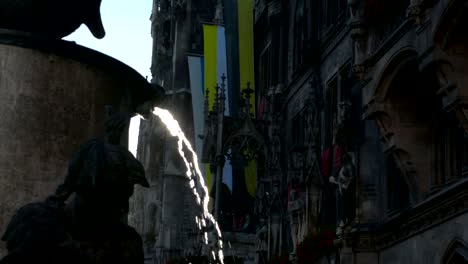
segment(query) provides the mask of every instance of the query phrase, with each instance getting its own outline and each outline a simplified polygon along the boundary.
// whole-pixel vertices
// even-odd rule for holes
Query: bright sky
[[[119,60],[133,68],[149,81],[152,77],[150,72],[152,49],[151,26],[150,18],[152,7],[152,0],[103,0],[101,6],[101,11],[102,19],[106,32],[106,36],[100,40],[93,37],[86,26],[82,25],[76,32],[65,38],[65,40],[74,41],[81,45],[101,52]],[[129,149],[136,157],[139,129],[139,116],[132,119],[129,131]]]
[[[152,6],[152,0],[103,0],[101,6],[101,13],[106,35],[103,40],[95,39],[89,31],[87,27],[83,25],[75,32],[64,39],[74,41],[81,45],[97,50],[119,60],[137,70],[143,77],[147,76],[149,81],[151,78],[150,69],[151,63],[151,55],[152,41],[150,28],[151,26],[150,18]]]

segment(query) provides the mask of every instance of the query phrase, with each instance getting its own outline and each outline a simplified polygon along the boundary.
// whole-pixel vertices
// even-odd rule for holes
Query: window
[[[468,175],[468,133],[465,131],[463,131],[463,143],[461,144],[462,148],[461,152],[462,158],[461,157],[462,163],[462,175],[463,177],[467,177]]]
[[[325,136],[325,146],[329,146],[333,145],[333,138],[335,134],[338,112],[338,104],[337,100],[338,88],[338,82],[336,78],[329,83],[326,95],[327,104],[325,121],[326,125]]]
[[[344,20],[347,16],[347,1],[345,0],[323,0],[319,3],[321,3],[322,9],[323,10],[321,19],[323,28],[324,29],[326,30],[335,25],[337,25]]]
[[[360,103],[355,100],[360,98],[354,98],[352,94],[352,88],[356,85],[356,80],[352,74],[350,64],[344,66],[334,78],[329,81],[326,93],[326,100],[327,106],[325,109],[325,125],[326,129],[325,133],[325,144],[329,146],[336,143],[333,137],[337,134],[338,126],[342,121],[344,108],[349,107],[347,115],[355,113],[348,113],[353,110],[352,105]],[[361,110],[358,108],[354,110]]]
[[[292,127],[292,142],[294,147],[299,147],[304,145],[304,132],[305,128],[304,125],[305,121],[302,113],[298,113],[292,120],[291,129]]]
[[[396,212],[407,207],[410,203],[409,190],[405,180],[400,170],[397,166],[394,156],[388,156],[386,161],[387,165],[387,179],[386,183],[387,191],[387,211],[390,213]]]
[[[313,51],[311,44],[311,36],[312,22],[311,5],[310,0],[299,0],[296,5],[296,10],[294,16],[294,29],[293,58],[293,71],[295,72],[302,69],[306,65],[310,64],[310,58]]]
[[[306,14],[308,13],[307,5],[304,4],[304,0],[300,0],[297,2],[295,15],[294,34],[293,69],[295,71],[301,69],[304,63],[304,57],[307,39],[308,39],[308,27],[307,18]]]
[[[265,111],[265,103],[266,105],[265,97],[268,93],[268,91],[271,85],[271,79],[270,75],[271,67],[271,58],[270,45],[261,53],[259,61],[259,87],[256,100],[257,104],[257,118],[262,119]]]
[[[452,113],[448,114],[444,112],[441,114],[441,118],[437,125],[435,159],[436,173],[433,187],[437,188],[452,182],[460,177],[467,176],[468,168],[468,137],[464,129],[460,126],[456,116]]]

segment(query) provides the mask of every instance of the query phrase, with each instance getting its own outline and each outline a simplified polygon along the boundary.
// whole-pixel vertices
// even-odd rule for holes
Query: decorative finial
[[[215,114],[218,110],[218,100],[220,92],[219,93],[220,88],[218,84],[218,82],[215,87],[215,99],[213,105],[213,111]]]
[[[223,5],[221,0],[218,0],[217,3],[215,12],[214,23],[220,25],[224,23],[223,20]]]
[[[210,90],[206,89],[204,101],[204,110],[205,118],[207,119],[209,115],[209,91]]]
[[[248,117],[249,116],[250,110],[252,106],[250,101],[251,97],[251,96],[254,92],[254,90],[250,88],[250,82],[247,82],[247,87],[242,91],[244,99],[245,99],[245,103],[244,105],[245,109],[245,113]]]
[[[250,99],[251,98],[251,94],[255,93],[254,92],[254,91],[255,90],[251,89],[250,84],[250,82],[247,82],[247,86],[246,89],[243,90],[244,97],[247,99]]]

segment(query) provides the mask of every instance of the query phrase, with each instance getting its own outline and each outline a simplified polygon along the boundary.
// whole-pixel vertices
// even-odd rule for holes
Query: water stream
[[[203,237],[204,243],[208,245],[209,241],[207,230],[208,225],[210,224],[214,227],[217,246],[217,254],[213,249],[211,253],[215,261],[218,259],[220,263],[224,264],[224,259],[222,237],[221,231],[217,222],[213,215],[209,211],[208,207],[209,201],[209,196],[208,189],[205,183],[204,178],[199,167],[198,158],[191,144],[184,134],[178,122],[169,111],[161,108],[155,107],[153,111],[153,114],[158,117],[166,127],[171,135],[178,138],[178,150],[180,155],[183,160],[187,170],[186,172],[186,176],[189,180],[189,184],[198,203],[202,210],[202,214],[195,217],[195,221],[200,231],[204,232]],[[186,153],[187,149],[189,153]]]

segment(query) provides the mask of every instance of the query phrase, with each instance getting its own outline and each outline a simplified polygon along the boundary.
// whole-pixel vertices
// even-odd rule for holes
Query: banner
[[[212,110],[214,105],[217,85],[221,86],[223,74],[226,77],[225,82],[225,94],[226,98],[225,103],[225,109],[224,116],[230,116],[229,97],[229,84],[227,68],[226,40],[224,27],[219,25],[211,25],[205,24],[203,25],[204,43],[204,79],[205,81],[204,86],[208,93],[208,109]],[[232,191],[232,168],[228,161],[226,162],[223,169],[223,181]],[[214,181],[213,176],[216,172],[212,172],[208,169],[206,169],[205,178],[209,192],[211,192]]]
[[[253,27],[254,23],[253,18],[253,0],[238,0],[237,3],[238,24],[239,62],[239,68],[240,90],[247,88],[247,83],[249,83],[254,92],[251,96],[250,100],[251,108],[251,112],[255,117],[255,91],[254,68],[254,40]],[[255,198],[257,175],[257,170],[256,161],[250,161],[245,171],[245,179],[248,191],[251,196]]]
[[[222,75],[226,76],[225,85],[226,85],[225,90],[226,99],[225,106],[225,115],[230,116],[229,99],[229,92],[227,74],[227,62],[226,47],[225,30],[223,26],[213,25],[207,25],[203,25],[204,39],[204,57],[205,59],[204,70],[205,88],[208,90],[209,96],[208,95],[209,110],[212,110],[214,103],[216,91],[215,87],[222,84]]]
[[[202,154],[203,140],[198,136],[203,135],[204,131],[204,71],[203,62],[204,58],[200,56],[189,55],[187,58],[188,62],[190,83],[192,104],[193,120],[194,124],[194,128],[195,150],[198,157],[201,157]]]
[[[253,0],[237,0],[238,16],[238,23],[239,57],[239,71],[240,87],[241,91],[247,87],[247,83],[250,83],[250,88],[255,91],[254,68],[254,47],[253,24],[254,24],[253,17]],[[251,95],[250,100],[252,113],[255,114],[255,93]]]

